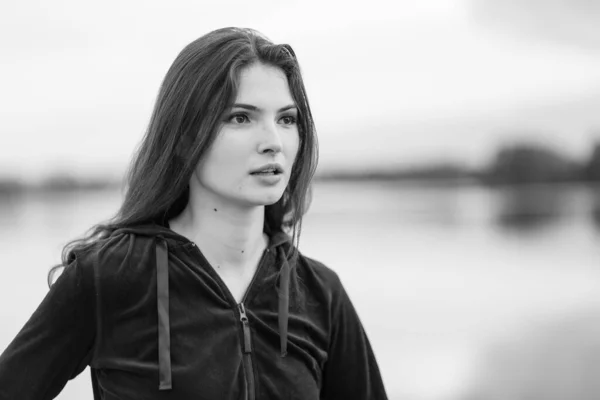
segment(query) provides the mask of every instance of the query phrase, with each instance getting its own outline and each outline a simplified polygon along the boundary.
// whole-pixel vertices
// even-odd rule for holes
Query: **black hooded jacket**
[[[84,254],[78,254],[60,276],[30,319],[0,357],[0,400],[42,400],[55,398],[68,381],[90,366],[95,400],[165,399],[226,400],[311,399],[378,400],[387,398],[371,346],[354,308],[336,273],[320,263],[299,253],[295,262],[287,258],[292,246],[288,236],[281,232],[273,234],[242,302],[238,304],[223,282],[194,243],[164,226],[153,224],[118,230]]]

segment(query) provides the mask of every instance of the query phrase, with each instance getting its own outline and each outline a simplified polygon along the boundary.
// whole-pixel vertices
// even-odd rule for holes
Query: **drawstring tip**
[[[280,349],[280,357],[284,358],[287,354],[287,328],[284,336],[281,336]]]
[[[288,352],[287,351],[287,328],[284,336],[281,337],[280,348],[280,354],[281,358],[287,357],[286,356]]]

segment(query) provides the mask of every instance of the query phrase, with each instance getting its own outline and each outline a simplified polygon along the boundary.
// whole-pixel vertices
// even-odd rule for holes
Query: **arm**
[[[338,298],[334,305],[333,324],[330,342],[328,358],[325,365],[321,394],[321,398],[327,400],[388,400],[377,363],[369,341],[356,312],[346,292],[340,283]]]
[[[29,320],[0,356],[0,400],[43,400],[55,398],[64,387],[67,381],[75,377],[83,371],[90,359],[95,333],[95,293],[92,273],[73,262],[63,272],[51,288]]]

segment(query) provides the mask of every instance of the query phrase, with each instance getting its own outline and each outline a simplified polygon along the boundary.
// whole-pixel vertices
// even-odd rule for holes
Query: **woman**
[[[64,269],[31,319],[0,357],[0,399],[50,399],[56,397],[67,382],[90,365],[95,399],[386,399],[373,351],[356,313],[337,275],[325,266],[297,252],[297,243],[311,178],[316,167],[317,145],[311,113],[295,54],[289,45],[275,45],[251,29],[225,28],[210,33],[189,44],[174,61],[163,82],[146,135],[131,166],[123,205],[112,222],[96,226],[88,237],[67,245],[63,254]]]

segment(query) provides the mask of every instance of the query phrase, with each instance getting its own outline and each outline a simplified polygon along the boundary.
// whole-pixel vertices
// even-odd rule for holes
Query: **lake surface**
[[[355,183],[319,182],[314,185],[313,202],[303,224],[300,251],[323,262],[339,274],[361,318],[374,349],[391,399],[515,399],[532,384],[540,394],[559,386],[564,397],[528,397],[534,399],[575,399],[600,398],[600,389],[587,389],[588,382],[571,377],[581,368],[600,371],[600,221],[600,188],[571,185],[530,187],[522,190],[496,190],[474,186],[429,186],[383,182]],[[122,197],[118,191],[22,196],[0,200],[0,319],[0,350],[4,349],[35,309],[47,291],[46,274],[49,267],[58,262],[62,245],[115,212]],[[59,399],[92,399],[87,370],[66,386]],[[587,364],[580,366],[579,358],[564,358],[580,351]],[[568,360],[569,369],[560,370]]]

